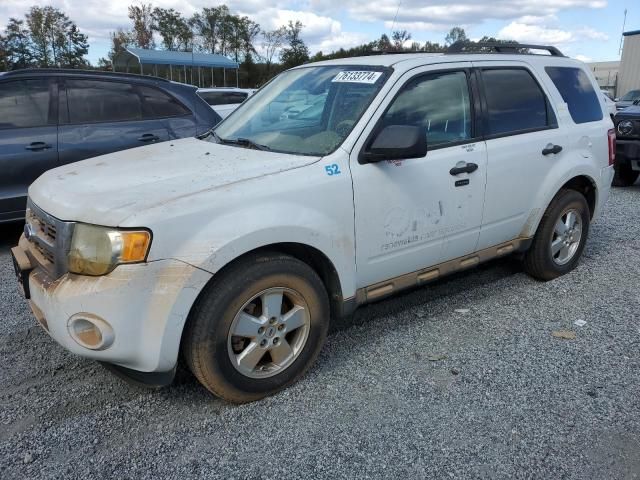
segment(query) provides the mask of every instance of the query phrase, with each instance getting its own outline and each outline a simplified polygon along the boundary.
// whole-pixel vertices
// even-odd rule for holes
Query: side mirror
[[[615,97],[614,100],[616,102],[620,101],[621,100],[617,97]]]
[[[426,133],[423,127],[403,125],[390,125],[379,131],[360,155],[358,160],[360,164],[374,163],[386,160],[398,160],[414,158],[421,158],[427,155],[427,146]]]

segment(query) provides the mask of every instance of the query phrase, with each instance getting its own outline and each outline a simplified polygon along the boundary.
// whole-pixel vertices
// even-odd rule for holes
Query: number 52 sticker
[[[327,175],[330,176],[338,175],[342,173],[340,169],[338,164],[330,164],[332,165],[327,165],[324,167]]]

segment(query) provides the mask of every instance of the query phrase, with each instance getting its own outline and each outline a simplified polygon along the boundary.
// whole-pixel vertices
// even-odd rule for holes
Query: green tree
[[[76,67],[88,64],[84,58],[88,51],[87,36],[81,33],[75,23],[70,20],[64,12],[50,6],[42,7],[33,6],[26,15],[26,23],[28,27],[32,57],[35,64],[42,67],[54,66],[63,67]]]
[[[406,30],[397,30],[392,33],[393,46],[395,50],[400,51],[404,50],[404,43],[410,40],[413,36]]]
[[[464,29],[460,27],[453,27],[450,31],[445,38],[445,42],[446,46],[450,46],[456,43],[468,43],[469,41],[467,37]]]
[[[116,56],[123,52],[126,46],[134,43],[132,32],[120,28],[116,31],[110,33],[111,47],[107,55],[107,58],[100,58],[98,61],[98,68],[105,70],[113,70],[113,66]]]
[[[64,39],[64,43],[59,46],[59,64],[64,67],[73,68],[77,68],[90,65],[84,57],[88,52],[89,46],[86,35],[81,33],[75,24],[71,24],[67,31]]]
[[[224,5],[223,6],[208,8],[203,8],[202,12],[196,13],[190,18],[189,23],[193,29],[201,50],[211,53],[218,53],[220,39],[223,26],[229,14],[228,8]]]
[[[29,31],[25,26],[25,21],[14,18],[10,18],[3,37],[2,48],[4,51],[4,69],[9,70],[28,67],[33,64],[32,45]]]
[[[286,27],[281,27],[271,31],[263,31],[262,34],[263,41],[262,46],[264,53],[264,58],[266,69],[266,74],[268,78],[270,76],[274,59],[280,51],[283,46],[286,39]]]
[[[285,38],[288,44],[288,46],[281,51],[281,61],[285,69],[291,68],[303,64],[309,60],[309,50],[304,41],[300,38],[300,34],[304,26],[300,21],[296,21],[295,24],[290,20],[288,24],[285,28]]]
[[[128,8],[128,16],[133,22],[132,43],[141,48],[150,49],[155,48],[155,43],[153,37],[153,15],[152,17],[153,8],[151,4],[146,4],[142,3],[139,5],[130,5]]]
[[[376,43],[376,49],[380,50],[381,51],[387,51],[392,49],[393,47],[391,42],[389,38],[386,34],[382,34],[380,38]]]
[[[162,40],[162,44],[165,49],[170,50],[188,51],[192,49],[193,33],[186,19],[182,17],[181,13],[173,9],[154,8],[152,15],[153,21],[153,29],[158,32]]]

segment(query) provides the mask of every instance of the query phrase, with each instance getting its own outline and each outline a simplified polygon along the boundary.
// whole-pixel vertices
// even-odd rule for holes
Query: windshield
[[[250,98],[235,112],[215,129],[215,137],[219,142],[286,153],[321,156],[331,153],[344,141],[388,77],[389,69],[378,67],[321,66],[301,68],[285,72],[274,79],[270,84]]]
[[[625,95],[620,99],[623,101],[633,101],[640,98],[640,90],[632,90]]]

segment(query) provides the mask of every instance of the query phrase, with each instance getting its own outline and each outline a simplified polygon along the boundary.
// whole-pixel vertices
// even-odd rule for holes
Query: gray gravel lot
[[[0,478],[302,478],[529,478],[640,479],[640,295],[640,186],[614,190],[603,217],[595,223],[581,265],[572,274],[545,284],[525,276],[514,259],[493,263],[425,288],[361,309],[354,317],[335,326],[316,366],[302,381],[280,394],[253,404],[235,407],[213,398],[190,377],[162,390],[151,391],[127,385],[96,364],[62,351],[36,324],[15,286],[8,248],[17,238],[19,228],[1,227],[0,242]],[[575,340],[556,339],[551,332],[564,329],[575,331]],[[588,322],[582,328],[573,324],[577,319]]]

